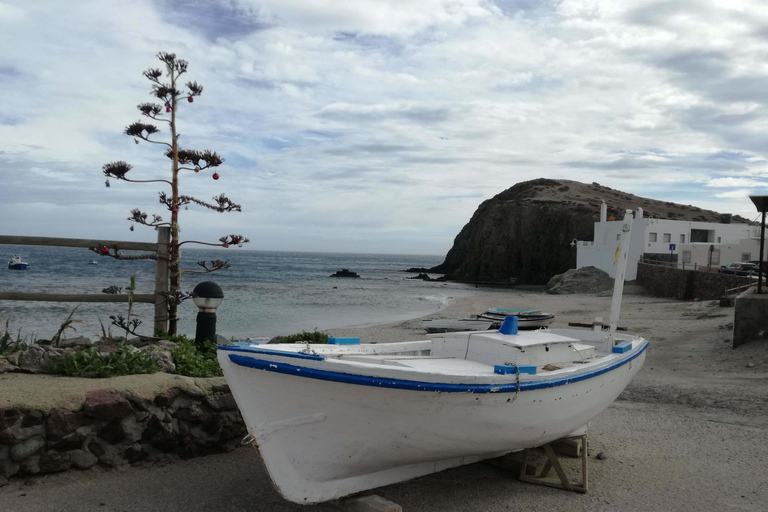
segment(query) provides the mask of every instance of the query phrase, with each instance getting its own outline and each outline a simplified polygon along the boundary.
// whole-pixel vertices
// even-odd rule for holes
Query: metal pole
[[[762,217],[761,230],[760,247],[759,262],[758,285],[757,292],[758,294],[762,293],[762,274],[764,251],[765,228],[766,218],[766,213],[765,208],[763,208]]]
[[[200,311],[197,316],[197,320],[195,342],[198,347],[202,347],[205,340],[207,340],[216,343],[216,312],[204,312]]]

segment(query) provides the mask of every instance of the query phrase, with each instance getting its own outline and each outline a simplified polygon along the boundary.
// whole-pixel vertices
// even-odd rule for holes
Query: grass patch
[[[139,374],[148,374],[157,372],[160,366],[147,354],[136,350],[133,346],[121,343],[115,352],[105,356],[101,355],[97,350],[90,348],[62,356],[60,360],[49,359],[48,368],[48,373],[74,377],[95,378],[106,378],[115,376]]]
[[[316,331],[311,332],[303,331],[300,333],[290,335],[274,337],[271,341],[273,343],[291,343],[308,342],[312,344],[327,344],[328,340],[328,335],[324,333]]]
[[[217,377],[223,375],[217,359],[216,354],[217,345],[207,340],[199,348],[195,341],[183,336],[176,335],[169,338],[173,341],[178,343],[178,347],[171,352],[176,369],[175,373],[186,376],[193,377]]]

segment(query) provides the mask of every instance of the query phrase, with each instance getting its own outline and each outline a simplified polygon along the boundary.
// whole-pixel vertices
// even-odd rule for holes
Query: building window
[[[718,244],[721,243],[721,237],[717,237],[717,242]]]
[[[683,244],[685,243],[685,234],[681,234],[680,237],[680,243]]]
[[[749,262],[751,259],[751,253],[742,253],[741,256],[741,262]]]
[[[617,234],[617,241],[621,239],[621,234]]]
[[[682,263],[691,263],[691,255],[692,251],[690,250],[683,250],[682,253]]]
[[[664,233],[663,236],[663,242],[666,243],[670,243],[671,241],[671,234],[667,233]]]
[[[649,242],[656,242],[657,240],[657,233],[655,233],[651,232],[650,234],[649,232]]]

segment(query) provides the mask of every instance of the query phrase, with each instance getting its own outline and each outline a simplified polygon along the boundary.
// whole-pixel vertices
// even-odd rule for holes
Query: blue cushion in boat
[[[615,353],[625,353],[631,350],[632,346],[632,342],[623,342],[613,347],[612,352]]]
[[[346,338],[328,337],[328,344],[345,345],[353,345],[360,344],[360,338]]]

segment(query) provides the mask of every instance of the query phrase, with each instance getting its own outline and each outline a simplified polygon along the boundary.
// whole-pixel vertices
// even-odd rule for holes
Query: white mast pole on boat
[[[614,288],[609,321],[610,328],[609,333],[609,346],[614,347],[614,337],[620,315],[624,283],[627,265],[627,257],[631,233],[633,218],[633,210],[626,210],[622,226],[622,230],[619,244],[616,255],[615,262],[616,266]]]

